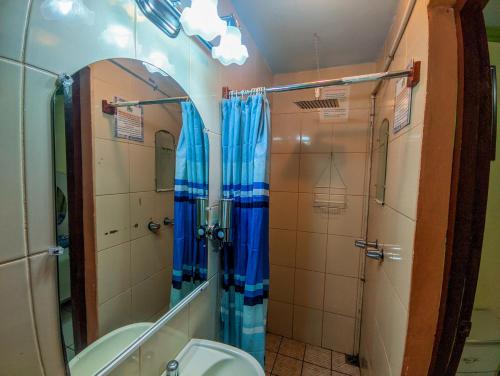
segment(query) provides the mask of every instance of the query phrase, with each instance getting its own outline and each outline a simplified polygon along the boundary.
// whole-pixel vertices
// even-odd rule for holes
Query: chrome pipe
[[[137,106],[157,104],[173,103],[177,103],[184,102],[189,100],[189,96],[185,96],[181,97],[177,97],[163,98],[152,100],[147,100],[139,101],[141,100],[133,101],[113,102],[109,102],[108,105],[112,107],[122,107]]]

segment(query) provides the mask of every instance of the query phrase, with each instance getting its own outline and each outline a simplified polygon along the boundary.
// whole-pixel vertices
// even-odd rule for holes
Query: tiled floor
[[[360,376],[359,369],[345,362],[345,355],[337,352],[303,343],[295,340],[268,333],[266,337],[266,351],[265,366],[266,376],[272,375],[277,376]]]

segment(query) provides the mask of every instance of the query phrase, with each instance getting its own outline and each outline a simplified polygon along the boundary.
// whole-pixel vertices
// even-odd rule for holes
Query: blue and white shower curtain
[[[174,234],[172,285],[170,303],[170,307],[174,306],[193,290],[193,286],[207,279],[207,246],[206,239],[197,239],[196,216],[196,198],[208,196],[208,154],[209,150],[208,137],[204,130],[204,125],[198,112],[191,102],[182,102],[182,127],[176,152],[175,188],[174,197],[174,217],[175,221]]]
[[[221,305],[222,332],[221,336],[224,342],[240,348],[252,354],[263,366],[264,362],[267,307],[269,288],[269,159],[270,113],[268,100],[262,93],[244,99],[234,98],[223,100],[222,107],[222,144],[223,176],[223,198],[233,199],[233,221],[232,244],[224,247],[222,254],[223,274],[223,287]]]

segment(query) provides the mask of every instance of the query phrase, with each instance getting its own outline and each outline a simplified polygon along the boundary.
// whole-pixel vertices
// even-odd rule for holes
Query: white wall
[[[155,64],[150,59],[160,52],[171,64],[160,66],[184,87],[201,113],[209,133],[211,159],[210,190],[211,203],[216,203],[220,190],[220,141],[219,104],[222,85],[228,85],[234,88],[260,86],[271,83],[271,74],[244,28],[243,37],[249,48],[250,58],[243,67],[224,68],[210,57],[206,49],[181,32],[176,39],[169,39],[139,13],[133,0],[84,0],[85,5],[95,13],[91,24],[77,20],[46,20],[39,11],[42,0],[5,0],[0,3],[0,110],[3,116],[0,131],[0,172],[2,179],[0,238],[2,242],[0,255],[0,374],[19,375],[63,375],[59,336],[55,260],[47,255],[47,248],[55,243],[53,199],[52,137],[51,132],[50,101],[58,74],[75,72],[87,65],[99,60],[120,57],[141,59]],[[216,309],[218,256],[210,250],[209,259],[210,287],[159,334],[146,344],[139,353],[143,375],[158,375],[165,362],[177,352],[191,336],[211,338],[215,336],[217,313]],[[118,372],[122,374],[139,374],[139,357],[134,357]],[[222,15],[233,11],[229,1],[223,1],[219,10]]]

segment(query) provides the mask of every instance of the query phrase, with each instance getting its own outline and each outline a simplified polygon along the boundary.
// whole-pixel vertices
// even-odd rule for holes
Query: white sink
[[[98,371],[116,357],[119,353],[136,339],[149,328],[154,324],[145,321],[144,323],[136,323],[119,328],[103,336],[88,346],[81,352],[74,357],[69,363],[71,376],[85,376],[92,375]]]
[[[246,352],[234,347],[217,342],[206,340],[192,339],[183,349],[176,358],[179,363],[179,376],[265,376],[264,371],[256,359]]]

